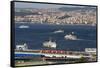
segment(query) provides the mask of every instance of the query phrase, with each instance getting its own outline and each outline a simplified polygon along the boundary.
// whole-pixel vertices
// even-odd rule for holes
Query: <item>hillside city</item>
[[[34,8],[28,8],[18,9],[18,7],[15,11],[15,22],[18,23],[39,23],[43,24],[44,23],[55,24],[59,25],[60,24],[96,24],[96,11],[92,10],[93,9],[89,10],[90,9],[86,10],[78,9],[79,10],[74,10],[70,11],[72,10],[68,11],[66,9],[66,11],[58,9],[59,8],[45,8],[47,9],[41,8],[42,9]]]

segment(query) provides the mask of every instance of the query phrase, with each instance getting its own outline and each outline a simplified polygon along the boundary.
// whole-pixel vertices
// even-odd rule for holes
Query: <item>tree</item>
[[[81,57],[78,62],[82,62],[80,63],[84,62],[82,63],[87,62],[87,59],[83,57]]]

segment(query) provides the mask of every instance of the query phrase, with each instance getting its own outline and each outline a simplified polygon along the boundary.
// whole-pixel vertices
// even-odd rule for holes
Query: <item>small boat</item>
[[[44,47],[51,48],[56,48],[57,45],[56,42],[54,42],[50,40],[49,41],[45,41],[43,44]]]
[[[72,34],[68,34],[63,37],[67,40],[76,40],[77,38],[78,37],[74,35],[74,32],[70,33]]]
[[[28,50],[28,47],[26,43],[22,44],[24,45],[16,45],[16,50]]]
[[[61,30],[54,31],[54,33],[63,33],[65,31],[63,30],[59,29]]]
[[[29,26],[24,25],[20,25],[22,26],[19,26],[19,28],[29,28]]]

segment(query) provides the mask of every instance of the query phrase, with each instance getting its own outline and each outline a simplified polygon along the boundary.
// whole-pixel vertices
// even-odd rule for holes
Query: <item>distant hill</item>
[[[79,10],[86,11],[91,10],[96,11],[96,8],[94,7],[62,7],[60,8],[59,9],[59,10],[64,11],[74,11]]]
[[[30,11],[33,9],[31,8],[16,8],[15,11],[15,16],[19,16],[32,15],[39,15],[38,12],[34,12]]]

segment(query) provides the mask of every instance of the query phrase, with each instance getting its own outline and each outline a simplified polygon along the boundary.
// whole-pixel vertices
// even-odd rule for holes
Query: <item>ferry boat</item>
[[[43,44],[44,47],[51,48],[56,48],[57,45],[56,42],[54,42],[50,40],[49,41],[45,41]]]
[[[74,35],[74,32],[70,33],[72,34],[68,34],[63,37],[67,40],[76,40],[77,38],[78,37]]]
[[[28,48],[27,44],[25,43],[22,45],[16,45],[16,50],[27,50]]]
[[[37,58],[41,57],[40,58],[43,56],[45,56],[41,54],[39,50],[34,50],[28,49],[28,47],[26,43],[22,44],[24,45],[16,45],[15,54],[15,59],[31,59],[39,57]]]

